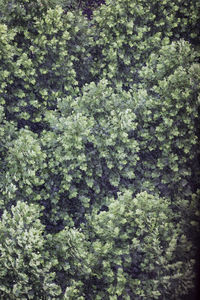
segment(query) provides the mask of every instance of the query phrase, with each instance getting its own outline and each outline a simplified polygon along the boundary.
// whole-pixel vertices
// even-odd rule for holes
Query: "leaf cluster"
[[[197,245],[199,238],[199,126],[200,82],[199,39],[199,1],[165,0],[161,2],[157,0],[108,0],[103,5],[101,0],[95,6],[93,1],[8,0],[0,2],[0,187],[0,299],[27,299],[106,300],[181,299],[193,289],[195,281],[194,271],[197,266]],[[88,14],[88,18],[84,17],[81,11]],[[89,12],[93,11],[92,19]]]

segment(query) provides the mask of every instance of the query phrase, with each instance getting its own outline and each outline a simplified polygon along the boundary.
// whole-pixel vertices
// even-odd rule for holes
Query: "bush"
[[[80,10],[94,10],[93,1],[31,0],[0,0],[0,165],[1,169],[0,184],[0,299],[118,299],[181,299],[193,288],[194,278],[193,273],[198,264],[193,261],[197,252],[199,216],[199,140],[199,85],[200,71],[198,46],[199,36],[199,1],[183,1],[109,0],[94,12],[92,20],[86,19]]]
[[[140,159],[136,173],[139,180],[137,184],[141,186],[142,189],[152,191],[158,191],[161,196],[168,196],[172,199],[182,198],[183,199],[196,190],[198,178],[197,173],[199,166],[198,157],[199,153],[197,124],[199,104],[198,96],[199,92],[199,80],[195,74],[198,74],[199,66],[194,60],[198,61],[199,55],[193,51],[188,42],[182,40],[162,47],[156,54],[152,53],[147,61],[145,66],[140,70],[141,82],[133,96],[137,101],[136,113],[138,124],[135,135],[136,140],[139,141],[140,149]]]
[[[83,94],[76,98],[68,97],[60,101],[58,107],[58,112],[46,113],[46,118],[52,131],[43,132],[41,137],[44,151],[47,153],[47,168],[45,183],[47,192],[45,197],[50,197],[54,212],[54,221],[59,217],[68,220],[68,216],[67,212],[72,216],[76,224],[84,220],[84,215],[94,209],[98,211],[105,203],[106,197],[108,202],[110,197],[117,195],[117,191],[122,188],[126,188],[135,176],[133,167],[137,164],[139,147],[137,141],[133,138],[129,138],[129,132],[136,127],[135,115],[131,109],[134,105],[134,100],[131,95],[123,91],[119,88],[116,92],[108,86],[108,82],[104,80],[97,85],[93,83],[84,87]]]
[[[26,129],[22,129],[16,133],[15,132],[15,137],[13,136],[7,147],[7,152],[4,159],[4,167],[2,171],[3,176],[2,180],[3,186],[1,191],[2,193],[2,200],[4,200],[4,208],[10,207],[11,205],[15,205],[16,201],[21,199],[25,199],[29,201],[29,203],[38,202],[42,199],[43,191],[42,186],[44,182],[41,175],[45,171],[46,165],[45,158],[46,160],[46,154],[42,150],[37,135]]]
[[[140,69],[146,62],[150,54],[160,49],[160,47],[166,45],[171,41],[183,38],[198,44],[199,40],[199,29],[197,24],[199,23],[199,15],[198,13],[200,5],[198,1],[180,1],[176,0],[170,1],[166,0],[161,2],[157,0],[150,1],[144,0],[107,0],[106,5],[102,5],[99,9],[94,12],[92,23],[94,30],[93,37],[93,58],[94,62],[92,71],[97,80],[101,79],[105,77],[112,81],[115,86],[117,82],[121,82],[128,90],[132,84],[137,84],[141,78],[138,73]]]
[[[67,95],[72,95],[76,94],[78,90],[78,86],[83,84],[88,73],[83,66],[88,59],[88,54],[85,54],[85,44],[88,28],[84,19],[78,12],[75,16],[70,11],[65,15],[61,7],[49,8],[39,4],[37,1],[23,1],[19,3],[13,0],[13,3],[7,2],[4,5],[4,10],[10,13],[8,17],[5,13],[6,18],[4,22],[8,25],[9,36],[14,29],[13,37],[9,41],[8,47],[14,48],[14,59],[4,66],[4,72],[6,75],[5,88],[1,93],[1,97],[5,105],[6,117],[9,121],[14,120],[17,122],[18,128],[24,128],[27,124],[33,132],[41,132],[46,126],[44,119],[45,111],[57,109],[57,100]],[[6,5],[11,5],[10,10]]]
[[[76,294],[80,295],[80,291],[74,292],[74,286],[83,286],[82,280],[87,279],[91,273],[90,262],[88,258],[89,252],[88,243],[82,230],[73,228],[67,226],[62,230],[55,234],[48,234],[47,241],[48,249],[50,249],[50,255],[52,260],[58,263],[54,265],[54,270],[56,273],[56,280],[62,288],[63,294],[62,292],[63,299],[75,299],[71,296]],[[87,294],[84,295],[87,299]],[[81,296],[83,300],[83,294]]]
[[[40,208],[37,206],[31,205],[18,201],[16,206],[11,208],[11,213],[5,210],[2,217],[0,225],[0,291],[1,299],[55,299],[61,292],[59,287],[55,284],[54,280],[55,274],[51,272],[51,268],[53,265],[50,261],[48,250],[45,248],[44,227],[39,220],[40,214]]]
[[[173,213],[169,207],[169,203],[164,199],[158,198],[143,192],[134,197],[131,191],[127,191],[123,194],[120,194],[117,200],[112,199],[108,206],[108,211],[101,212],[100,214],[92,214],[88,221],[88,226],[86,230],[86,235],[89,238],[87,260],[83,261],[81,265],[86,266],[89,259],[90,263],[91,272],[76,281],[66,290],[65,299],[172,299],[181,299],[193,286],[193,269],[194,263],[192,250],[192,244],[188,241],[181,228],[173,217]]]

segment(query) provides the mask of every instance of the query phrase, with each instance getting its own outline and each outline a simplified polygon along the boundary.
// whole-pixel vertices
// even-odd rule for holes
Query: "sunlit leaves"
[[[102,5],[94,14],[92,22],[95,29],[93,46],[96,54],[92,68],[93,74],[101,78],[109,78],[113,84],[120,80],[128,89],[132,83],[138,82],[138,72],[145,62],[150,54],[156,52],[160,46],[168,41],[179,38],[184,38],[188,40],[194,39],[198,40],[198,29],[196,26],[196,22],[199,17],[197,12],[199,9],[199,3],[189,1],[183,2],[172,1],[160,2],[156,0],[149,2],[145,0],[140,1],[124,0],[106,1],[107,6]],[[188,26],[190,26],[191,32],[188,31]],[[189,16],[193,16],[192,20]]]
[[[60,186],[59,193],[65,193],[66,197],[64,209],[73,205],[75,212],[78,208],[77,217],[82,217],[80,211],[85,213],[90,205],[100,209],[103,204],[106,195],[111,195],[123,187],[123,181],[135,178],[134,167],[139,159],[137,154],[139,150],[138,142],[133,138],[129,138],[129,131],[136,129],[136,117],[133,111],[129,107],[135,103],[133,97],[120,89],[116,92],[109,86],[107,81],[102,81],[97,85],[93,83],[83,88],[83,95],[73,99],[69,97],[59,101],[60,112],[45,115],[46,119],[49,123],[54,133],[54,139],[49,139],[50,133],[48,132],[43,134],[43,146],[54,150],[48,154],[47,158],[50,178],[56,174],[60,174]],[[84,202],[83,199],[90,199],[90,202]],[[73,200],[75,204],[69,202],[68,198]],[[84,206],[81,210],[79,206]],[[113,191],[109,189],[112,187]]]
[[[172,212],[169,208],[166,200],[150,195],[145,192],[133,197],[131,190],[119,195],[117,200],[111,199],[107,210],[97,215],[94,214],[89,218],[91,250],[94,255],[91,259],[92,271],[94,268],[97,278],[101,278],[101,282],[103,295],[99,291],[91,290],[90,292],[93,297],[100,295],[104,298],[109,297],[125,296],[126,298],[133,297],[148,299],[159,299],[160,295],[168,297],[173,289],[173,294],[179,295],[183,293],[193,285],[191,277],[192,268],[194,261],[189,259],[186,261],[183,252],[188,253],[191,248],[191,244],[186,239],[179,227],[174,226],[173,221]],[[182,284],[183,281],[187,281],[187,285]],[[92,280],[92,273],[88,279]],[[177,238],[181,236],[181,241]]]
[[[39,220],[40,214],[40,209],[38,206],[30,205],[19,201],[16,206],[11,208],[11,212],[4,211],[0,224],[0,284],[0,294],[2,299],[22,299],[26,296],[29,299],[40,299],[44,297],[51,299],[61,293],[60,289],[53,281],[55,274],[50,271],[51,265],[49,262],[49,254],[45,246],[45,240],[43,236],[44,227]]]

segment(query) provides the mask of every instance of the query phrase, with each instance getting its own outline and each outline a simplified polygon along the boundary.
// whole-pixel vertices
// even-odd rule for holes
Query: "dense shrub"
[[[138,154],[139,147],[137,141],[133,138],[129,138],[129,131],[134,129],[136,125],[135,115],[131,107],[134,107],[134,101],[130,94],[119,89],[116,93],[109,87],[108,82],[104,80],[97,85],[93,83],[84,87],[82,95],[76,98],[67,97],[59,102],[57,112],[47,113],[46,118],[50,125],[51,131],[43,132],[42,137],[43,148],[47,154],[47,167],[45,183],[47,191],[45,196],[48,202],[50,197],[53,208],[57,215],[53,217],[54,221],[63,213],[67,219],[66,210],[70,213],[76,221],[94,208],[98,211],[105,204],[105,200],[111,196],[116,195],[117,191],[122,187],[126,188],[130,180],[135,177],[134,168],[138,159]]]
[[[88,229],[85,236],[89,235],[88,252],[88,257],[82,260],[83,266],[87,266],[89,259],[91,271],[80,277],[70,286],[66,289],[65,295],[66,299],[174,299],[181,299],[193,286],[193,264],[191,248],[192,244],[187,239],[179,225],[175,225],[174,221],[173,213],[169,208],[169,204],[166,200],[149,195],[145,192],[139,194],[134,198],[131,191],[127,191],[119,196],[117,200],[111,199],[108,207],[108,211],[98,214],[92,214],[88,221],[89,231]]]
[[[195,260],[199,238],[199,156],[199,104],[200,72],[198,44],[199,38],[199,2],[176,0],[171,1],[121,0],[107,0],[105,4],[98,8],[102,0],[94,5],[94,1],[35,0],[0,0],[0,217],[0,299],[77,299],[81,300],[108,299],[149,299],[182,299],[193,289],[198,259]],[[95,11],[91,20],[88,11]],[[87,13],[88,18],[83,16],[82,11]]]
[[[50,271],[54,261],[50,261],[48,250],[45,247],[45,239],[43,235],[44,227],[39,220],[40,214],[40,208],[36,206],[27,204],[19,201],[16,206],[11,208],[11,212],[4,211],[0,225],[0,293],[1,299],[53,299],[61,293],[60,288],[55,284],[54,280],[55,274]]]
[[[160,47],[169,43],[169,41],[176,40],[183,38],[190,41],[199,42],[199,29],[197,24],[200,22],[199,17],[200,2],[196,1],[181,1],[177,0],[171,1],[162,1],[155,0],[151,1],[145,0],[107,0],[106,5],[102,5],[99,9],[95,11],[92,23],[94,30],[93,54],[94,64],[92,70],[97,79],[104,77],[109,78],[113,83],[120,82],[128,88],[133,84],[137,84],[140,78],[138,73],[140,69],[145,63],[151,53],[157,51]]]
[[[42,195],[42,186],[44,182],[41,176],[45,169],[46,165],[45,161],[46,157],[46,153],[42,152],[39,140],[37,139],[37,135],[29,130],[25,129],[21,129],[17,134],[15,132],[15,138],[13,137],[8,146],[6,155],[4,159],[4,166],[2,174],[4,176],[2,180],[4,184],[1,189],[2,193],[1,197],[4,202],[4,207],[10,206],[12,204],[21,199],[29,200],[29,202],[37,202],[41,199]]]
[[[0,216],[5,208],[6,208],[12,204],[12,199],[13,189],[15,189],[15,187],[13,184],[12,180],[11,180],[8,185],[7,178],[8,177],[7,170],[7,162],[6,164],[7,153],[11,143],[12,143],[13,139],[15,139],[17,134],[17,131],[15,127],[12,123],[5,121],[5,116],[3,106],[0,105],[0,167],[1,171],[0,178]]]
[[[83,42],[87,34],[88,27],[84,19],[80,14],[74,15],[69,11],[66,15],[58,5],[54,8],[43,7],[39,3],[36,10],[35,5],[39,2],[32,1],[21,1],[21,3],[15,1],[11,4],[8,0],[3,8],[8,10],[5,21],[9,29],[14,29],[15,33],[11,41],[9,47],[14,46],[15,51],[12,62],[4,67],[6,74],[6,85],[4,91],[2,91],[1,96],[4,100],[6,109],[6,116],[8,120],[16,120],[20,129],[26,125],[36,132],[40,132],[45,126],[43,119],[45,111],[57,108],[57,99],[66,96],[67,94],[74,95],[78,90],[78,84],[83,84],[86,74],[83,79],[83,73],[88,73],[82,66],[87,59],[88,54],[84,54],[85,50],[85,42]],[[9,10],[6,4],[12,6]]]
[[[89,251],[88,243],[83,232],[74,228],[70,228],[67,226],[58,233],[54,234],[49,234],[47,238],[47,244],[50,251],[51,258],[56,262],[53,269],[56,273],[56,280],[60,285],[63,291],[61,299],[79,299],[80,291],[79,289],[76,293],[73,286],[80,286],[80,287],[84,285],[84,280],[87,280],[92,272],[90,264]],[[81,296],[83,300],[84,299],[82,294]],[[77,298],[75,297],[77,292]],[[85,296],[87,297],[87,293]]]
[[[67,10],[76,11],[76,13],[79,9],[84,15],[86,15],[88,19],[91,19],[93,14],[93,11],[98,8],[101,4],[105,4],[105,0],[50,0],[50,4],[59,5],[61,5],[65,12],[69,11]]]
[[[136,186],[140,185],[145,190],[159,191],[160,195],[175,198],[181,197],[182,199],[196,189],[198,179],[196,175],[199,167],[198,157],[199,153],[197,125],[199,104],[198,93],[199,95],[199,80],[198,73],[200,69],[200,65],[194,62],[198,60],[199,54],[195,53],[187,42],[182,40],[162,47],[156,54],[152,53],[147,61],[145,66],[140,70],[141,83],[133,94],[137,101],[137,106],[135,112],[137,116],[138,126],[136,130],[135,137],[140,146],[140,159],[136,173],[139,180]]]

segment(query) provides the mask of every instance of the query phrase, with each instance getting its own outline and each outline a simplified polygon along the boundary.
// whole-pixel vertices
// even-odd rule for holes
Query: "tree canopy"
[[[199,167],[200,155],[199,148],[200,62],[199,1],[167,0],[109,0],[103,1],[37,0],[0,0],[0,236],[0,298],[4,300],[24,299],[109,300],[165,300],[197,299],[197,288],[199,261],[198,252],[200,211],[199,206]]]

